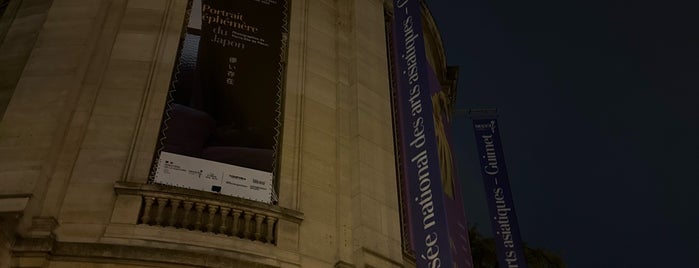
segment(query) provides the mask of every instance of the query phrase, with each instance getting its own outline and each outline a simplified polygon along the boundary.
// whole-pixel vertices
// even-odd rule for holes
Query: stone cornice
[[[93,243],[60,242],[49,239],[19,239],[13,250],[13,254],[17,257],[30,256],[37,256],[37,254],[44,254],[54,260],[67,260],[91,262],[96,262],[146,264],[159,263],[157,264],[179,265],[185,267],[203,267],[212,268],[245,267],[268,268],[279,267],[279,264],[265,264],[239,258],[187,251],[168,249],[137,246]]]

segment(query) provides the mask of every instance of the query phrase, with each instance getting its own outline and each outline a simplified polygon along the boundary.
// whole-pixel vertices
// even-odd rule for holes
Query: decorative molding
[[[156,41],[153,45],[154,52],[151,58],[141,59],[150,63],[146,86],[139,104],[137,122],[132,134],[127,163],[124,167],[122,180],[144,182],[149,180],[150,173],[139,173],[137,166],[142,159],[139,159],[138,154],[143,152],[144,148],[151,155],[156,153],[155,141],[159,135],[158,131],[148,131],[153,129],[160,130],[160,120],[154,126],[152,118],[162,116],[166,103],[162,96],[169,99],[168,93],[170,86],[170,75],[176,61],[177,45],[172,46],[173,42],[177,44],[182,33],[187,5],[191,0],[172,1],[163,1],[163,11]],[[130,2],[140,2],[140,0],[126,0]],[[126,30],[120,29],[120,33]]]
[[[53,231],[57,228],[59,224],[57,220],[53,217],[33,217],[32,220],[32,224],[28,232],[27,236],[29,237],[38,238],[53,237]]]
[[[26,207],[29,201],[32,196],[31,194],[14,194],[10,195],[0,195],[0,213],[22,213]]]
[[[295,209],[300,208],[301,185],[302,170],[301,165],[303,158],[302,150],[304,113],[304,101],[306,73],[306,57],[308,49],[308,36],[307,29],[309,1],[303,0],[289,1],[289,8],[288,33],[285,78],[282,104],[283,122],[279,159],[280,165],[278,179],[279,191],[278,195],[280,204]]]
[[[13,256],[18,257],[34,257],[42,255],[53,260],[67,259],[73,261],[108,263],[132,263],[145,265],[154,263],[190,267],[225,268],[234,267],[270,268],[279,267],[279,263],[267,264],[253,260],[249,260],[228,256],[224,256],[188,251],[148,247],[94,243],[57,242],[51,239],[18,239],[13,250]]]
[[[16,239],[14,246],[12,247],[13,255],[17,255],[22,256],[30,254],[33,255],[37,253],[47,253],[53,251],[56,242],[53,236],[48,237],[34,238],[20,238]]]
[[[337,261],[334,266],[334,268],[355,268],[356,266],[352,264],[342,261]]]
[[[386,264],[384,265],[391,265],[395,267],[404,267],[404,264],[392,259],[366,247],[362,247],[361,250],[364,253],[372,256],[380,260]],[[385,267],[387,266],[382,266]]]

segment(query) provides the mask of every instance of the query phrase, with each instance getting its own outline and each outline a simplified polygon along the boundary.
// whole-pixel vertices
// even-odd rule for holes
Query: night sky
[[[457,108],[498,107],[501,134],[523,240],[533,247],[545,248],[560,255],[569,267],[699,267],[699,208],[699,110],[699,7],[691,1],[681,2],[659,1],[554,1],[472,0],[466,1],[426,0],[441,32],[449,64],[460,66]],[[454,121],[454,137],[468,220],[488,236],[492,237],[470,118],[460,115]]]

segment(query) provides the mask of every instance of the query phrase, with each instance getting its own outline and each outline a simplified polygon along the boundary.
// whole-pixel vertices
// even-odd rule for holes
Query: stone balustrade
[[[277,206],[239,198],[160,185],[148,184],[139,185],[123,183],[119,183],[114,187],[118,194],[140,195],[142,200],[137,223],[147,225],[217,234],[276,245],[276,228],[279,218],[296,222],[302,221],[300,213],[286,209]]]

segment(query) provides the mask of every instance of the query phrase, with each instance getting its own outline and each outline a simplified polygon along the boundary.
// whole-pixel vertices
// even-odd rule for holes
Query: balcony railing
[[[300,213],[276,206],[240,198],[161,185],[144,184],[118,183],[115,187],[117,194],[137,195],[142,197],[141,206],[138,217],[138,224],[218,234],[276,245],[277,240],[276,227],[280,219],[295,222],[300,222],[302,218]]]

